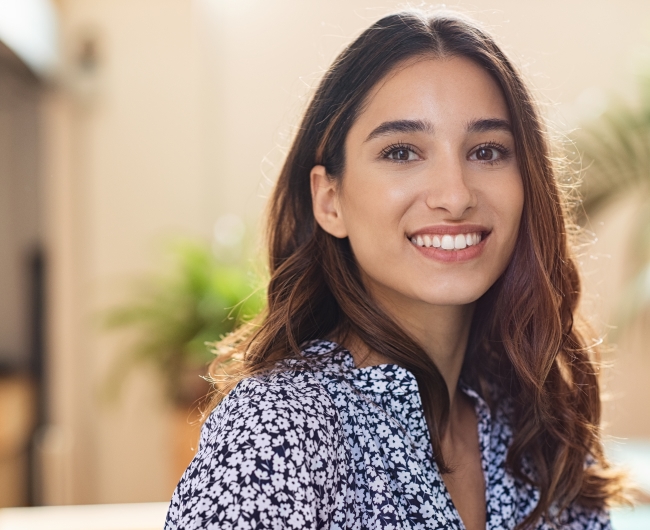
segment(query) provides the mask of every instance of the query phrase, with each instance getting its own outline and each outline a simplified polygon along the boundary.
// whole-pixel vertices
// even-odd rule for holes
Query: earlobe
[[[338,238],[343,238],[348,236],[343,219],[337,189],[337,185],[336,181],[328,176],[325,167],[321,165],[317,165],[312,168],[310,175],[312,202],[314,217],[323,230]]]

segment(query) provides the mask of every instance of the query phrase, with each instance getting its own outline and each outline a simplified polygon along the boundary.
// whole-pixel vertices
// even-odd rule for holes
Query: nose
[[[476,195],[469,185],[463,162],[459,157],[451,153],[439,154],[432,162],[427,177],[427,187],[426,204],[430,209],[444,209],[452,219],[459,219],[466,215],[467,211],[476,206]]]

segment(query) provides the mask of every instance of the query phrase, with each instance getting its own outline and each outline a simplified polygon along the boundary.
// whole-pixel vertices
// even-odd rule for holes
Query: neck
[[[458,403],[458,395],[457,388],[467,346],[475,304],[439,306],[408,300],[387,299],[380,295],[374,297],[382,307],[423,349],[439,370],[446,383],[449,394],[451,416],[456,414]],[[367,366],[392,362],[378,353],[372,351],[356,337],[347,337],[347,346],[353,354],[357,366]]]
[[[424,350],[437,367],[445,381],[449,393],[451,412],[455,411],[455,405],[457,394],[457,387],[466,351],[474,308],[474,304],[458,306],[434,306],[422,304],[425,307],[416,307],[409,311],[402,306],[396,312],[391,311],[391,315],[416,341]]]

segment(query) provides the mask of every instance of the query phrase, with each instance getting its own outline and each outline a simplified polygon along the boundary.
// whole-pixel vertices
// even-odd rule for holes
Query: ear
[[[347,232],[343,219],[337,189],[336,181],[328,177],[325,167],[321,165],[317,165],[312,168],[310,175],[312,201],[314,217],[323,230],[338,238],[343,238],[348,236]]]

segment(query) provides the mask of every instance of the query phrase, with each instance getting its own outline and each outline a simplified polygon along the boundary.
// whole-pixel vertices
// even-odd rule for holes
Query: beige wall
[[[117,404],[103,403],[98,396],[111,359],[119,352],[114,339],[98,331],[98,312],[120,298],[124,278],[151,265],[156,239],[173,231],[206,234],[210,222],[203,218],[206,208],[202,153],[199,51],[192,31],[191,4],[179,1],[82,1],[59,2],[67,63],[57,89],[53,89],[49,102],[49,168],[51,285],[50,313],[52,417],[55,428],[44,437],[45,470],[53,470],[45,482],[44,500],[51,503],[151,501],[169,497],[173,481],[168,465],[170,441],[160,391],[148,373],[132,379]],[[81,39],[96,39],[98,52],[97,74],[84,74],[75,64]]]
[[[145,372],[130,381],[118,406],[107,406],[98,400],[98,385],[122,342],[97,332],[96,312],[121,297],[122,279],[155,265],[154,241],[173,231],[209,236],[218,216],[231,212],[253,221],[257,218],[309,89],[341,47],[363,27],[398,3],[382,2],[387,9],[369,9],[379,1],[348,0],[59,0],[66,66],[48,101],[48,245],[50,256],[50,388],[53,428],[43,435],[42,452],[46,475],[44,499],[52,503],[151,501],[169,498],[174,480],[169,465],[171,427],[154,377]],[[548,112],[561,115],[570,126],[576,115],[597,107],[600,92],[613,90],[633,94],[633,66],[650,42],[650,3],[643,1],[492,0],[460,3],[462,7],[490,25],[527,71],[544,97],[561,103]],[[99,45],[97,74],[85,74],[74,65],[80,41],[90,36]],[[636,422],[635,431],[620,423],[618,433],[650,436],[650,422]]]

